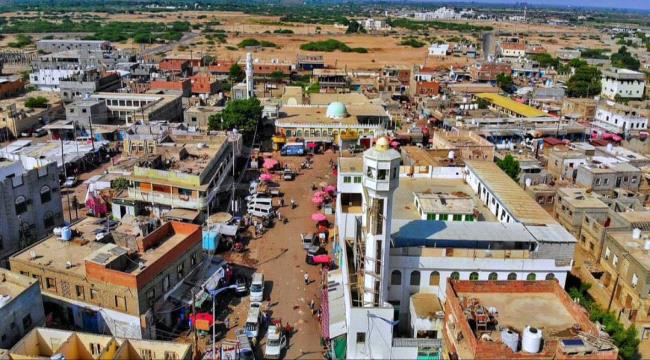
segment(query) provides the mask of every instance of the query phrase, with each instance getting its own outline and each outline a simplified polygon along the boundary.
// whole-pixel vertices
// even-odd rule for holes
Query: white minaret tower
[[[390,148],[388,139],[384,137],[378,139],[375,146],[364,152],[363,159],[363,204],[364,214],[362,222],[364,247],[363,270],[363,307],[379,307],[387,301],[387,286],[389,282],[388,263],[391,235],[391,226],[393,199],[393,194],[399,185],[399,171],[401,155],[395,150]]]
[[[246,98],[249,99],[253,97],[254,97],[254,87],[253,74],[254,76],[253,67],[253,60],[252,53],[248,52],[246,56],[246,67],[245,71],[246,75],[246,84],[247,94]]]

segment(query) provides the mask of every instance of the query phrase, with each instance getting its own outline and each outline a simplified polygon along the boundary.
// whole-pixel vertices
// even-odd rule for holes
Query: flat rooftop
[[[494,163],[482,161],[466,161],[466,166],[473,171],[476,175],[503,205],[515,219],[515,220],[528,225],[537,224],[556,224],[557,222],[528,194],[504,172]]]
[[[354,173],[363,174],[363,159],[360,157],[340,157],[339,160],[339,173]]]
[[[309,103],[312,105],[328,105],[333,102],[340,102],[346,105],[361,104],[369,104],[370,100],[366,96],[361,93],[356,92],[344,93],[339,94],[327,93],[309,93]]]
[[[429,151],[423,148],[415,146],[404,146],[401,148],[402,154],[406,157],[411,160],[412,164],[406,164],[404,165],[423,166],[440,166],[441,162],[439,158],[437,158]]]
[[[581,188],[558,188],[557,193],[562,199],[575,208],[579,208],[600,209],[607,210],[608,208],[607,204],[600,200],[599,196],[592,192],[587,192],[587,189]]]
[[[497,221],[496,217],[490,212],[476,196],[472,189],[461,179],[416,178],[400,177],[399,182],[399,186],[394,193],[393,202],[393,219],[418,220],[421,216],[415,206],[413,195],[415,193],[439,193],[467,199],[471,201],[473,209],[479,210],[479,217],[475,220],[484,221]]]
[[[21,294],[30,286],[38,280],[32,278],[0,268],[0,296],[10,297],[12,299],[17,297]],[[0,308],[2,308],[1,304]]]
[[[633,239],[632,230],[621,230],[619,231],[614,231],[608,232],[608,238],[612,239],[618,246],[626,250],[635,261],[647,271],[650,271],[650,252],[644,249],[646,238],[650,237],[650,232],[646,231],[642,233],[642,236],[638,239]]]
[[[414,193],[414,198],[419,202],[421,210],[426,213],[447,214],[472,214],[475,206],[474,202],[468,194],[460,194],[430,193]]]

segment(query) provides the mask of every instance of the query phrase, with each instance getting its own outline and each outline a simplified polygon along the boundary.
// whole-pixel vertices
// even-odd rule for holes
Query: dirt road
[[[322,358],[320,340],[320,324],[307,306],[312,298],[318,306],[320,302],[320,267],[305,264],[305,252],[300,241],[300,233],[315,232],[315,224],[311,219],[311,215],[318,210],[311,202],[312,195],[311,184],[325,182],[335,185],[336,181],[329,166],[329,159],[335,159],[336,154],[315,155],[313,168],[302,172],[294,181],[278,181],[284,194],[285,206],[279,209],[282,216],[288,218],[288,224],[278,223],[260,238],[250,242],[248,255],[251,260],[257,261],[257,270],[265,275],[267,292],[270,299],[265,302],[272,313],[272,318],[292,325],[296,331],[289,341],[289,345],[285,358],[290,359],[311,359]],[[249,300],[246,298],[233,309],[230,322],[240,328],[244,325]],[[296,169],[305,158],[299,157],[282,157],[278,155],[275,159],[293,164]],[[304,272],[309,273],[310,285],[304,285]],[[299,205],[294,210],[289,205],[291,198]],[[265,340],[261,340],[259,349],[263,352]],[[234,338],[234,327],[227,338]],[[334,216],[327,216],[332,222]],[[331,243],[327,249],[331,252]]]

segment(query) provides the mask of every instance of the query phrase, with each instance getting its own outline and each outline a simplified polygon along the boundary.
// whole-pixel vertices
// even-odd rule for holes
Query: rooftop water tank
[[[72,238],[72,230],[67,226],[66,226],[61,229],[61,239],[64,241],[70,241]]]
[[[506,328],[501,331],[501,339],[504,344],[514,352],[517,352],[518,348],[519,338],[519,334],[510,329]]]
[[[524,329],[522,341],[522,351],[529,353],[537,353],[541,350],[542,334],[542,330],[529,326]]]

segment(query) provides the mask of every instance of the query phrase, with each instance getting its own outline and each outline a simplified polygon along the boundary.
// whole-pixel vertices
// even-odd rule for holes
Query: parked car
[[[267,333],[267,340],[265,349],[264,354],[264,359],[280,359],[282,351],[286,348],[287,344],[287,338],[281,328],[275,325],[269,325]]]
[[[295,174],[293,171],[289,170],[284,170],[283,173],[283,180],[285,180],[289,181],[294,180],[295,176]]]
[[[234,285],[236,286],[235,291],[236,295],[239,296],[243,296],[247,294],[248,290],[248,286],[246,278],[242,275],[240,275],[236,277],[234,281]]]
[[[39,129],[38,129],[32,134],[37,137],[41,137],[47,135],[47,130],[41,128]]]
[[[77,183],[77,178],[74,176],[70,176],[68,177],[67,177],[63,184],[63,187],[68,188],[74,187]]]

